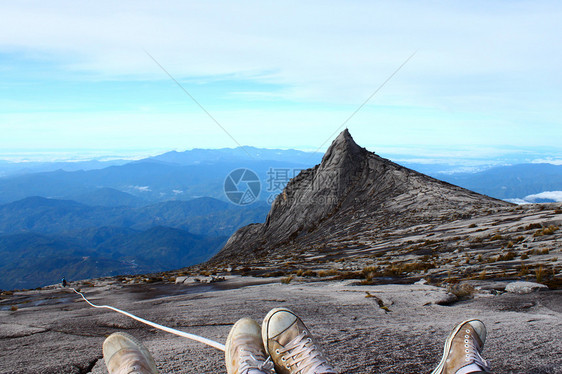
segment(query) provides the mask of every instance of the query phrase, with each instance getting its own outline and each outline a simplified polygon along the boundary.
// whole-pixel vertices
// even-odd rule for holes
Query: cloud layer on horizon
[[[507,201],[518,204],[526,204],[535,203],[539,200],[551,200],[555,202],[562,202],[562,191],[546,191],[536,194],[528,195],[522,199],[518,198],[514,199],[505,199]]]

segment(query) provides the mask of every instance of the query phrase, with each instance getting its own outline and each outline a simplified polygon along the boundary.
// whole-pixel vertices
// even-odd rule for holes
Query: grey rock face
[[[513,282],[508,284],[505,289],[508,292],[519,294],[526,294],[534,292],[548,290],[548,286],[541,284],[532,282],[522,281]]]
[[[441,288],[425,285],[354,286],[349,282],[300,282],[281,284],[277,278],[273,283],[257,285],[258,278],[234,277],[221,289],[204,285],[147,284],[143,285],[123,285],[120,281],[107,282],[105,287],[85,287],[83,291],[95,302],[118,307],[149,320],[224,343],[232,326],[239,318],[249,317],[259,321],[274,307],[286,307],[296,312],[311,330],[314,337],[338,372],[352,374],[379,373],[430,373],[440,360],[445,340],[453,327],[462,320],[477,317],[486,323],[488,331],[484,354],[496,373],[539,373],[562,374],[562,340],[559,335],[562,330],[562,291],[549,291],[520,295],[508,293],[491,297],[477,293],[473,299],[447,306],[435,304],[447,291]],[[111,311],[94,309],[66,289],[21,292],[3,301],[11,303],[20,300],[43,300],[42,304],[25,303],[18,311],[0,310],[0,374],[74,374],[79,373],[108,374],[101,354],[103,341],[111,333],[125,330],[146,345],[156,361],[160,373],[225,373],[224,352],[154,329]],[[379,300],[389,308],[389,313],[380,307]]]
[[[408,169],[383,158],[357,145],[346,128],[333,142],[319,165],[303,171],[289,183],[284,190],[275,200],[265,222],[243,227],[232,236],[221,251],[212,259],[210,263],[223,263],[229,259],[239,261],[252,260],[273,252],[278,253],[288,246],[329,244],[332,238],[342,239],[376,227],[401,226],[427,222],[444,221],[458,219],[458,215],[473,215],[485,208],[508,206],[511,204],[460,188]]]

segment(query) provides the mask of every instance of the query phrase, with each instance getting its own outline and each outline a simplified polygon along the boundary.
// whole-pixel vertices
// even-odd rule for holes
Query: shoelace
[[[239,342],[236,342],[244,348],[240,348],[239,369],[239,374],[250,374],[252,370],[257,370],[263,372],[271,372],[274,366],[269,356],[267,360],[262,353],[257,349],[252,349],[252,340],[248,341],[243,340]]]
[[[144,370],[141,366],[136,365],[132,365],[134,366],[129,367],[127,371],[125,373],[124,371],[121,373],[126,374],[141,374],[146,371],[146,367]]]
[[[267,360],[260,354],[255,356],[253,353],[245,351],[241,348],[240,365],[239,370],[240,374],[250,374],[254,370],[262,372],[271,372],[273,368],[273,364],[268,356]]]
[[[307,333],[308,332],[304,331],[287,344],[283,349],[279,349],[276,353],[281,354],[281,359],[289,370],[295,370],[291,368],[296,366],[296,371],[292,371],[293,374],[337,373],[332,367],[332,366],[328,364],[316,346],[313,344],[311,339],[306,337]]]
[[[481,367],[484,371],[488,372],[492,371],[491,370],[490,364],[481,356],[480,352],[479,347],[477,347],[475,343],[475,339],[470,337],[470,330],[466,329],[464,337],[465,359],[466,363],[471,362],[476,364]]]
[[[139,356],[139,352],[135,350],[128,350],[122,354],[121,359],[121,364],[117,372],[121,374],[139,374],[150,370],[147,366],[145,359]],[[109,361],[110,361],[114,358],[112,357]]]

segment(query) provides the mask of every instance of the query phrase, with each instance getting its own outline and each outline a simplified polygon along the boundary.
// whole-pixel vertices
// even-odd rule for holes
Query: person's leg
[[[109,374],[159,374],[155,363],[150,353],[142,344],[129,334],[118,332],[110,335],[103,343],[103,354],[106,366],[108,370]]]
[[[236,322],[229,334],[225,346],[225,361],[228,374],[265,374],[270,373],[273,366],[271,362],[265,358],[266,356],[261,337],[261,329],[257,322],[248,318],[243,318]]]
[[[284,308],[277,308],[270,311],[265,318],[262,325],[262,337],[264,346],[267,354],[269,354],[274,363],[277,374],[331,374],[336,372],[332,366],[328,363],[319,349],[313,342],[311,334],[299,317],[289,310]]]
[[[492,373],[488,362],[482,358],[481,354],[486,338],[486,329],[484,323],[475,319],[462,322],[456,326],[450,334],[445,343],[443,356],[438,366],[433,370],[432,374],[456,374],[479,373]]]

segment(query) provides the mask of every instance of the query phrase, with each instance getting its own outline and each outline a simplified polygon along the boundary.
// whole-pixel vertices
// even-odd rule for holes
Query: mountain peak
[[[353,139],[348,129],[346,127],[336,138],[333,142],[334,143],[341,143],[343,142],[352,144],[356,146],[358,146]]]
[[[488,208],[511,205],[435,179],[406,168],[378,156],[357,145],[346,128],[334,140],[319,165],[303,171],[289,182],[283,192],[276,197],[265,223],[246,226],[236,232],[212,261],[244,261],[273,254],[284,255],[287,250],[306,247],[311,249],[332,247],[337,243],[349,243],[368,232],[374,238],[383,230],[398,229],[440,220],[455,219],[459,214],[478,215],[483,207]]]
[[[361,157],[363,153],[367,152],[364,148],[360,147],[354,140],[349,132],[347,128],[336,137],[326,152],[322,160],[322,164],[329,163],[334,163],[334,160],[338,162],[347,157],[354,158]]]

